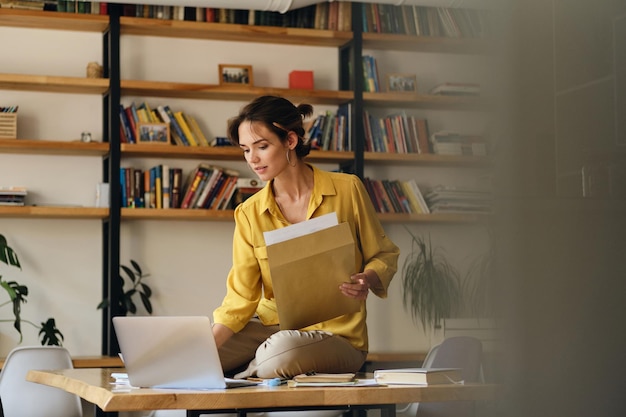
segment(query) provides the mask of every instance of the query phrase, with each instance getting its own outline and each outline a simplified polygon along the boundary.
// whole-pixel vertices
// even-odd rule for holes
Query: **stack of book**
[[[27,193],[27,189],[25,187],[5,186],[0,186],[0,206],[24,206]]]
[[[436,86],[430,90],[430,94],[435,95],[460,96],[479,96],[481,92],[480,85],[475,83],[449,82],[445,82],[447,83],[440,84]]]
[[[490,213],[492,210],[492,194],[489,189],[466,187],[444,186],[439,185],[425,195],[425,199],[431,212],[445,212],[468,213]]]
[[[432,134],[429,139],[432,146],[433,153],[443,155],[456,155],[479,156],[485,156],[489,154],[488,144],[483,136],[474,134],[469,134],[445,131],[439,131]]]

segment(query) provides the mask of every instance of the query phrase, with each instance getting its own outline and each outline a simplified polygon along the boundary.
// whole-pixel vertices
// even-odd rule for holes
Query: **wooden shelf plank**
[[[0,26],[5,26],[38,29],[52,29],[78,31],[105,33],[109,26],[109,16],[90,14],[64,13],[58,12],[38,11],[24,10],[4,8],[0,8]]]
[[[492,160],[487,156],[444,155],[432,154],[419,154],[409,153],[405,154],[376,152],[365,152],[364,157],[365,161],[372,164],[384,164],[395,163],[417,165],[457,166],[488,166]]]
[[[488,219],[489,214],[476,214],[454,213],[441,213],[419,214],[393,213],[378,213],[378,217],[382,223],[428,223],[432,224],[475,223]]]
[[[102,78],[71,77],[59,76],[37,75],[15,74],[0,74],[0,89],[30,91],[51,92],[81,94],[103,94],[107,92],[109,88],[109,80]]]
[[[100,142],[91,142],[87,143],[78,141],[67,142],[63,141],[33,140],[23,139],[0,139],[0,153],[31,154],[58,155],[98,156],[105,156],[109,151],[109,144]]]
[[[303,46],[315,46],[340,47],[351,41],[353,36],[351,32],[266,26],[256,26],[237,24],[231,24],[152,19],[129,17],[121,17],[120,21],[122,34],[128,35],[154,36],[216,40],[284,44],[293,44]]]
[[[0,218],[37,218],[60,219],[103,219],[109,216],[109,208],[83,207],[42,206],[0,206]]]
[[[130,208],[121,208],[121,216],[123,220],[178,220],[201,221],[233,221],[233,210],[217,210],[195,209],[152,209]]]
[[[471,54],[488,53],[491,43],[483,39],[471,38],[458,38],[419,36],[396,34],[370,33],[363,33],[363,48],[383,50],[389,50],[413,52],[425,52],[448,53],[460,54],[464,53]]]
[[[261,95],[278,95],[296,101],[305,100],[309,103],[314,104],[322,103],[340,105],[353,99],[354,95],[352,91],[318,90],[308,90],[281,88],[265,87],[225,86],[213,84],[182,83],[158,81],[130,80],[121,80],[121,86],[122,94],[127,95],[180,98],[224,100],[248,101]]]
[[[244,161],[243,152],[238,148],[233,146],[215,147],[189,147],[173,145],[129,144],[121,144],[121,152],[124,157],[149,157],[168,158],[191,159],[201,159],[224,160]],[[312,161],[323,162],[338,163],[351,161],[354,157],[353,152],[320,151],[316,150],[310,153],[307,159]]]
[[[435,95],[429,95],[407,92],[398,93],[382,92],[364,92],[363,97],[365,102],[368,106],[379,107],[393,107],[431,109],[456,110],[466,110],[464,111],[474,110],[478,111],[485,108],[484,100],[478,97]]]

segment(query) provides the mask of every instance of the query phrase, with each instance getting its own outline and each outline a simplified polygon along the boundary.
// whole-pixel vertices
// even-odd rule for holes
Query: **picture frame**
[[[236,86],[249,87],[253,86],[253,70],[251,65],[222,64],[219,64],[219,81],[220,85]]]
[[[148,144],[153,144],[170,145],[170,133],[169,124],[165,123],[140,123],[137,127],[137,143]]]
[[[404,92],[413,93],[417,92],[417,80],[415,74],[396,73],[386,74],[386,84],[388,92]]]

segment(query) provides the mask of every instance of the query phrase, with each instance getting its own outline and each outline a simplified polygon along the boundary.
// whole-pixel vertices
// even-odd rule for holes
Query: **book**
[[[174,113],[174,117],[179,126],[182,131],[183,135],[186,139],[190,146],[199,146],[189,127],[186,122],[182,111],[178,111]]]
[[[429,214],[430,210],[421,191],[418,186],[416,181],[413,179],[409,179],[406,183],[419,203],[421,212],[425,214]]]
[[[430,385],[453,384],[463,384],[460,368],[401,368],[399,369],[383,369],[374,371],[374,378],[377,383],[388,385],[400,384],[413,385]]]
[[[163,164],[161,166],[162,181],[161,179],[162,193],[162,208],[171,208],[171,198],[170,175],[170,169],[169,165]]]
[[[184,146],[188,146],[192,145],[187,141],[187,139],[184,134],[182,129],[175,118],[174,113],[168,105],[164,105],[162,109],[163,113],[160,113],[163,119],[163,114],[167,115],[170,123],[172,135],[178,145],[177,137],[181,141]]]
[[[309,373],[297,375],[291,379],[297,382],[322,382],[331,383],[350,382],[354,381],[355,373]]]
[[[414,119],[416,127],[417,133],[418,145],[418,149],[420,154],[427,154],[431,153],[429,143],[429,134],[428,123],[426,119]]]
[[[196,144],[199,146],[209,146],[209,142],[203,133],[196,120],[194,117],[188,114],[183,114],[183,117],[189,127],[192,134],[198,143]]]

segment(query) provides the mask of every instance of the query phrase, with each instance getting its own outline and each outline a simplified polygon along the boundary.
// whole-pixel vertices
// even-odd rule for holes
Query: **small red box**
[[[314,89],[313,71],[296,71],[298,70],[290,72],[289,77],[289,89],[307,89],[311,90]]]

